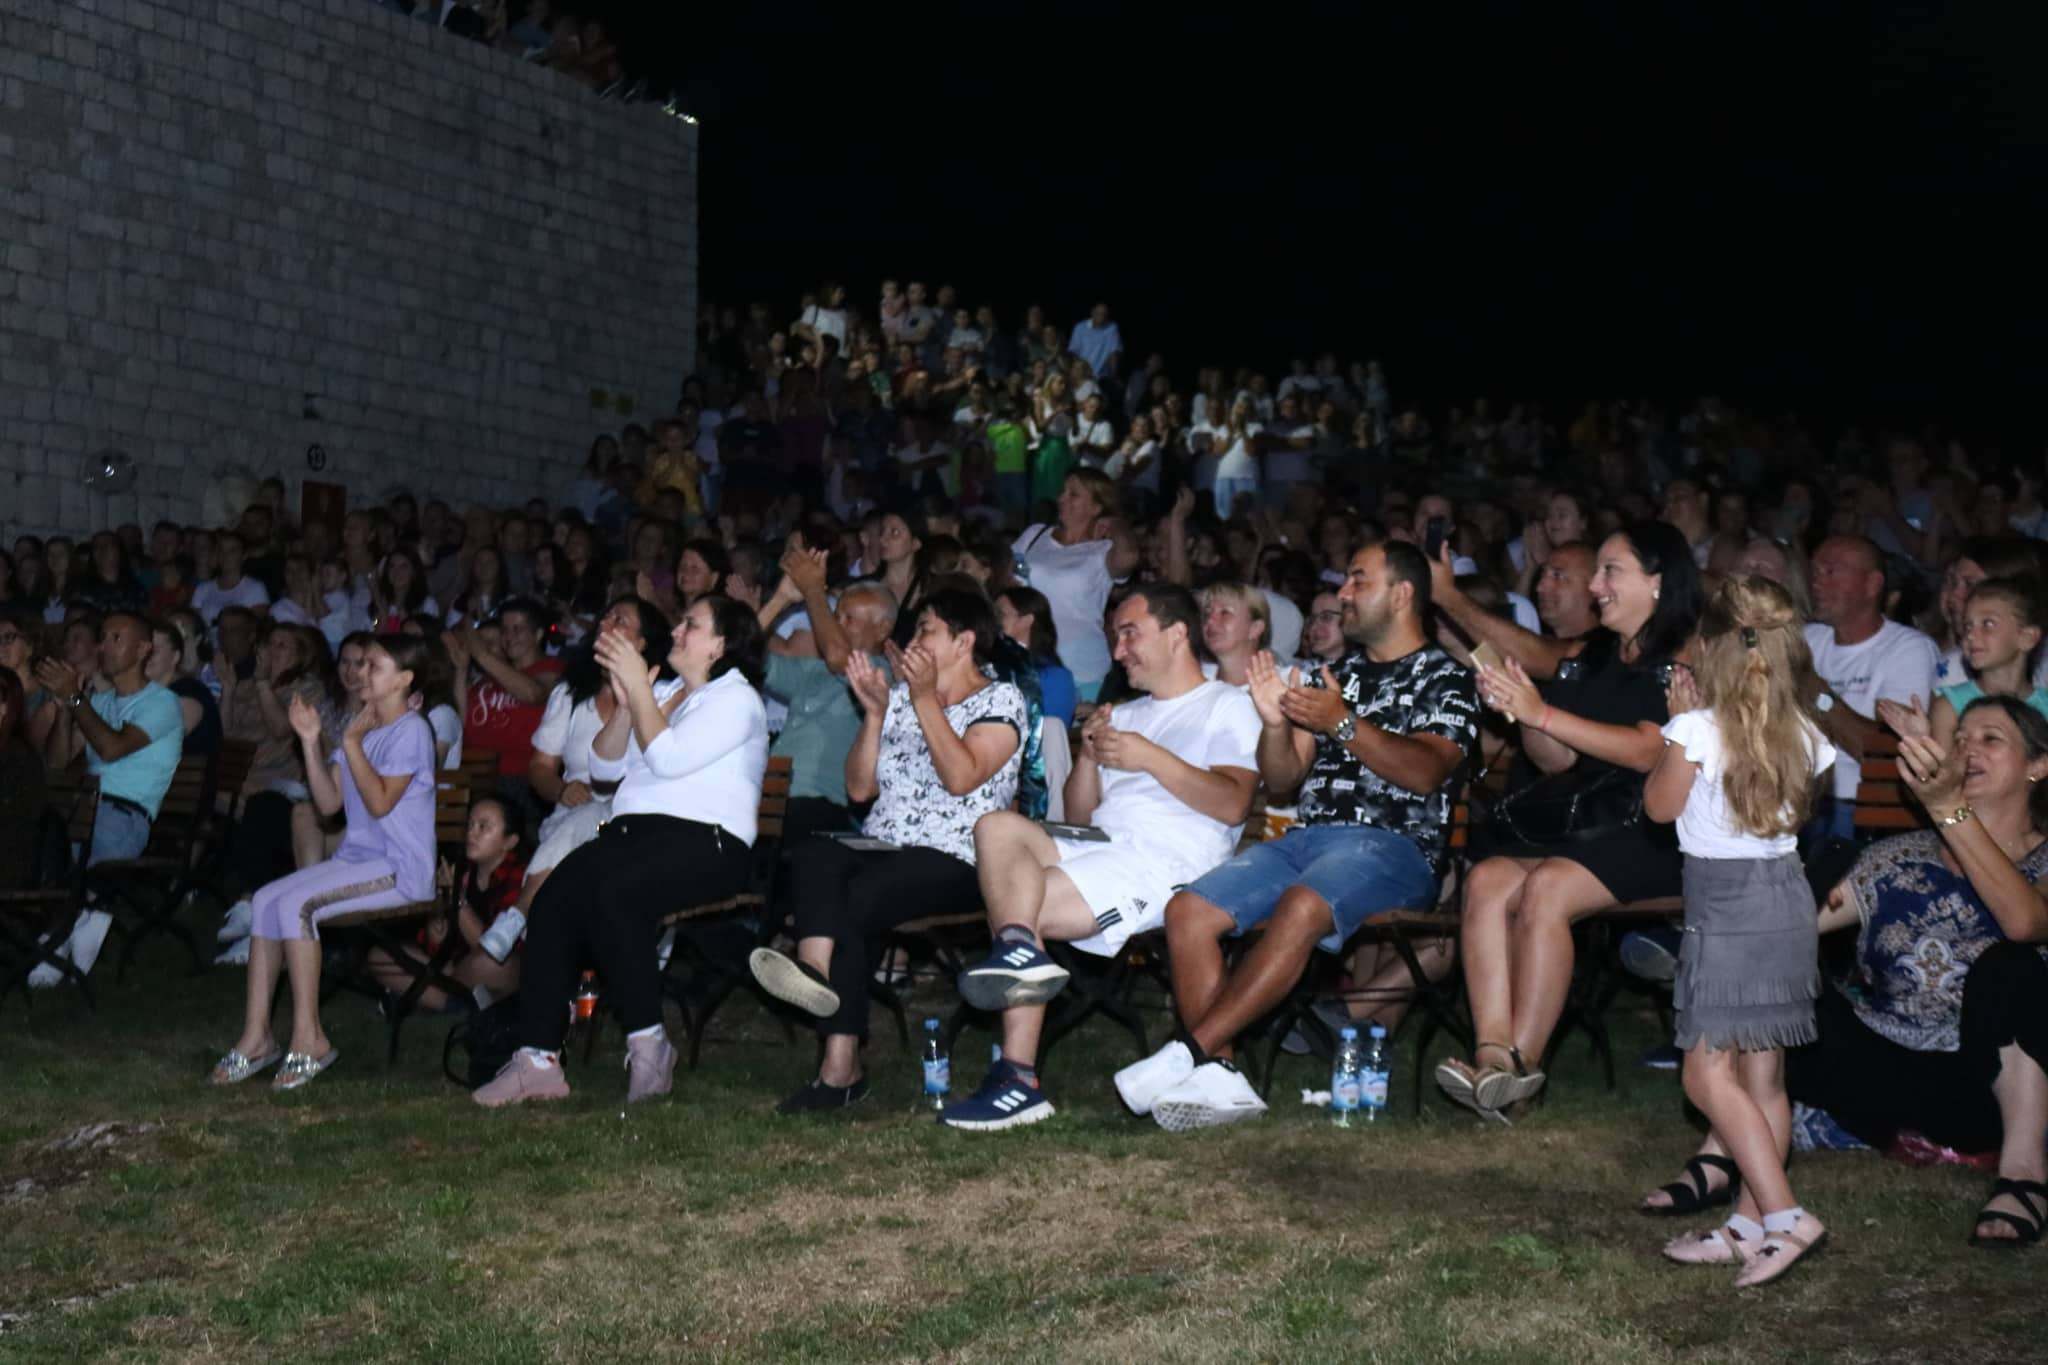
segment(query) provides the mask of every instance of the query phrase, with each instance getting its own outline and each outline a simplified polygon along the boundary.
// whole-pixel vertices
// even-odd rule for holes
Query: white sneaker
[[[1113,1080],[1120,1096],[1133,1113],[1142,1116],[1150,1114],[1159,1098],[1185,1081],[1196,1069],[1190,1048],[1175,1039],[1153,1054],[1116,1072]]]
[[[231,944],[218,954],[214,960],[214,965],[233,966],[246,966],[249,960],[252,938],[245,937]]]
[[[1212,1061],[1195,1068],[1186,1080],[1155,1099],[1151,1115],[1163,1130],[1177,1132],[1232,1123],[1261,1116],[1268,1108],[1241,1072],[1228,1062]]]
[[[243,899],[237,901],[227,912],[221,925],[217,931],[217,941],[224,945],[249,938],[253,925],[253,908],[251,900]]]
[[[57,956],[75,964],[81,974],[89,973],[99,954],[112,924],[112,916],[106,912],[89,909],[81,912],[67,941],[57,949]],[[66,980],[65,974],[48,962],[37,966],[30,974],[27,981],[29,987],[39,989],[53,988]]]

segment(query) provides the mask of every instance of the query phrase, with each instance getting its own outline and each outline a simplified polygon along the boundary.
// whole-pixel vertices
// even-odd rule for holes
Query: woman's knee
[[[1025,830],[1037,827],[1022,815],[1012,811],[996,811],[984,815],[976,822],[973,833],[978,859],[1004,851],[1013,846]]]
[[[1589,904],[1588,876],[1575,864],[1556,859],[1539,864],[1529,872],[1522,889],[1520,911],[1525,925],[1567,926],[1599,908]]]
[[[1466,919],[1499,915],[1506,909],[1526,878],[1525,870],[1511,860],[1502,858],[1484,860],[1473,867],[1467,875],[1462,911]]]

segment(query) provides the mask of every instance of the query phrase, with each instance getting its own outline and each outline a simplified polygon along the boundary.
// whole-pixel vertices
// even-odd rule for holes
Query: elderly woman
[[[1873,1148],[1889,1146],[1904,1129],[1964,1152],[1999,1151],[1998,1178],[1972,1229],[1973,1245],[2006,1249],[2039,1241],[2048,1216],[2048,964],[2039,945],[2048,940],[2048,904],[2039,885],[2048,864],[2048,721],[2014,697],[1984,697],[1964,709],[1951,749],[1919,736],[1901,740],[1901,774],[1934,823],[1933,829],[1887,839],[1868,848],[1820,914],[1820,930],[1857,929],[1855,969],[1847,991],[1830,985],[1818,1004],[1819,1041],[1787,1054],[1790,1098],[1820,1111]],[[1711,1138],[1680,1178],[1645,1199],[1646,1213],[1686,1213],[1734,1199],[1728,1155]]]
[[[1481,666],[1478,687],[1485,703],[1519,724],[1524,751],[1541,776],[1509,793],[1497,806],[1466,882],[1462,926],[1463,959],[1477,1042],[1472,1062],[1451,1061],[1438,1068],[1437,1081],[1455,1101],[1505,1123],[1504,1109],[1535,1096],[1545,1082],[1540,1063],[1564,1007],[1573,971],[1572,924],[1618,903],[1679,894],[1681,865],[1676,843],[1642,817],[1642,783],[1663,752],[1669,672],[1696,624],[1701,606],[1700,579],[1690,548],[1679,531],[1661,522],[1641,522],[1609,537],[1600,546],[1593,586],[1601,628],[1574,642],[1535,636],[1488,612],[1457,586],[1448,552],[1434,568],[1436,601],[1468,635],[1504,656],[1499,666]]]

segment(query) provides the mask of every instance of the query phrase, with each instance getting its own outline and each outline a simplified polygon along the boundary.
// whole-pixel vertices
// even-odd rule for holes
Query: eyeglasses
[[[1342,615],[1340,610],[1325,610],[1312,613],[1309,619],[1313,622],[1322,622],[1341,621]]]

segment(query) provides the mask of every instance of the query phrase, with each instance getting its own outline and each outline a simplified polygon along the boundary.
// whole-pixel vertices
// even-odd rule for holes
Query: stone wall
[[[650,105],[600,101],[574,81],[359,0],[0,0],[0,533],[84,531],[123,522],[214,517],[236,473],[283,476],[295,501],[301,478],[342,483],[353,505],[399,485],[460,501],[508,502],[557,493],[598,431],[664,414],[695,358],[697,128]],[[87,454],[110,446],[131,453],[141,469],[134,491],[107,497],[87,490],[78,473]],[[324,453],[324,470],[309,472],[311,446]]]

